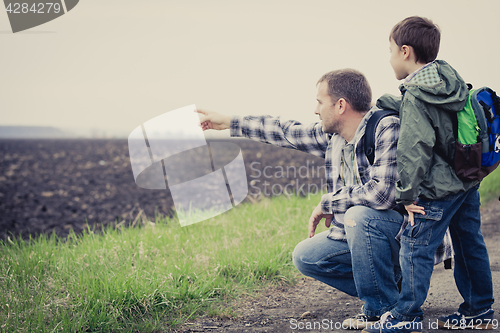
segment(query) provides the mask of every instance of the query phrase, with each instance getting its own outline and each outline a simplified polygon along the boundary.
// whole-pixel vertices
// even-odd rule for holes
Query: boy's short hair
[[[344,98],[356,112],[365,112],[369,110],[371,106],[372,94],[371,88],[365,76],[359,71],[352,69],[342,69],[325,73],[319,80],[317,84],[327,80],[328,85],[328,94],[331,98],[333,103],[336,103],[340,98]]]
[[[389,41],[392,38],[399,47],[406,45],[411,46],[415,53],[417,62],[429,63],[435,60],[439,51],[440,39],[440,35],[441,35],[439,27],[430,20],[426,18],[416,16],[412,16],[405,19],[395,25],[391,31]]]

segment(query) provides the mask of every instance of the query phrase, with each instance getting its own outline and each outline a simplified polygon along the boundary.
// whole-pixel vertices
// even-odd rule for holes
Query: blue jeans
[[[356,296],[365,302],[362,312],[369,316],[378,316],[392,309],[397,303],[399,294],[397,283],[402,275],[399,266],[399,245],[395,239],[403,221],[403,216],[394,210],[379,211],[363,206],[356,206],[351,208],[346,212],[344,220],[347,242],[328,238],[329,231],[325,231],[303,241],[296,246],[293,255],[293,263],[301,273],[314,278],[352,296]]]
[[[421,307],[427,296],[434,265],[434,252],[441,242],[448,227],[450,228],[455,256],[454,278],[458,289],[464,301],[459,308],[459,312],[466,316],[474,316],[490,309],[493,302],[492,279],[487,251],[480,228],[480,199],[477,185],[468,191],[448,196],[439,200],[418,200],[418,205],[425,207],[425,215],[416,214],[414,226],[408,225],[404,231],[401,240],[400,262],[403,275],[402,288],[398,304],[392,311],[393,316],[402,321],[412,320],[416,317],[424,318]]]

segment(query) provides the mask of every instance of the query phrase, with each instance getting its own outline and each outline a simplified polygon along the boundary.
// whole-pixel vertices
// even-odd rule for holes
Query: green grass
[[[482,180],[479,191],[481,196],[481,204],[483,205],[493,200],[498,200],[500,195],[500,167],[494,171]]]
[[[309,198],[279,197],[253,205],[245,204],[213,219],[181,228],[176,220],[158,219],[155,224],[147,223],[140,228],[106,229],[102,235],[91,231],[78,236],[72,234],[66,241],[44,235],[28,242],[10,239],[0,244],[0,332],[163,332],[201,313],[221,314],[221,301],[230,300],[244,293],[252,293],[269,285],[292,283],[297,273],[291,261],[291,253],[298,242],[307,237],[307,221],[312,210],[319,201],[319,196]]]
[[[297,273],[291,261],[291,254],[295,245],[307,237],[307,220],[321,197],[317,195],[309,198],[285,197],[266,199],[256,205],[244,204],[220,216],[182,228],[176,219],[156,219],[155,223],[144,223],[141,228],[107,228],[102,235],[90,231],[78,236],[71,234],[68,239],[58,239],[54,236],[44,236],[26,241],[13,238],[0,243],[0,332],[166,332],[171,328],[202,313],[217,315],[230,314],[231,310],[223,310],[220,305],[245,293],[252,294],[273,284],[292,284]],[[498,197],[500,186],[500,168],[483,180],[480,190],[483,204]],[[318,232],[326,229],[321,222]]]

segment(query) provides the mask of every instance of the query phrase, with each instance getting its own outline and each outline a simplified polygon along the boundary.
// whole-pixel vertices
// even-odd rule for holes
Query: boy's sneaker
[[[344,320],[342,324],[342,328],[347,329],[353,329],[357,330],[362,329],[369,327],[373,326],[372,325],[380,320],[380,316],[369,316],[362,313],[359,314],[355,316],[355,317]]]
[[[493,316],[494,310],[490,309],[485,312],[481,314],[474,316],[466,316],[458,312],[451,315],[439,317],[438,320],[438,327],[448,329],[493,329],[495,323],[495,328],[498,328],[498,321],[494,320]]]
[[[422,333],[422,323],[419,317],[416,318],[412,321],[401,321],[393,317],[391,313],[387,311],[381,318],[379,322],[375,323],[369,328],[365,328],[361,333]]]

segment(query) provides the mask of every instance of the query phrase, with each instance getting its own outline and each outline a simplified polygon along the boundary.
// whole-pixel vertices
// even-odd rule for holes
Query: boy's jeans
[[[379,211],[363,206],[356,206],[349,209],[344,216],[345,227],[348,243],[328,238],[329,231],[325,231],[303,241],[296,246],[293,255],[294,264],[303,274],[314,278],[350,295],[359,297],[364,302],[363,313],[369,316],[379,316],[390,310],[396,305],[399,295],[397,284],[401,276],[399,265],[399,245],[395,239],[403,221],[403,216],[394,210]]]
[[[449,225],[455,253],[454,277],[458,289],[464,301],[459,308],[459,312],[466,316],[475,316],[489,309],[493,303],[492,288],[492,279],[487,251],[480,228],[480,198],[477,190],[479,186],[475,186],[468,191],[448,196],[440,200],[419,200],[417,205],[425,207],[425,215],[415,214],[415,226],[408,225],[403,234],[401,241],[400,261],[403,274],[402,288],[398,304],[392,311],[393,316],[400,320],[409,321],[417,317],[423,318],[421,307],[427,296],[434,265],[434,252],[441,242]]]

